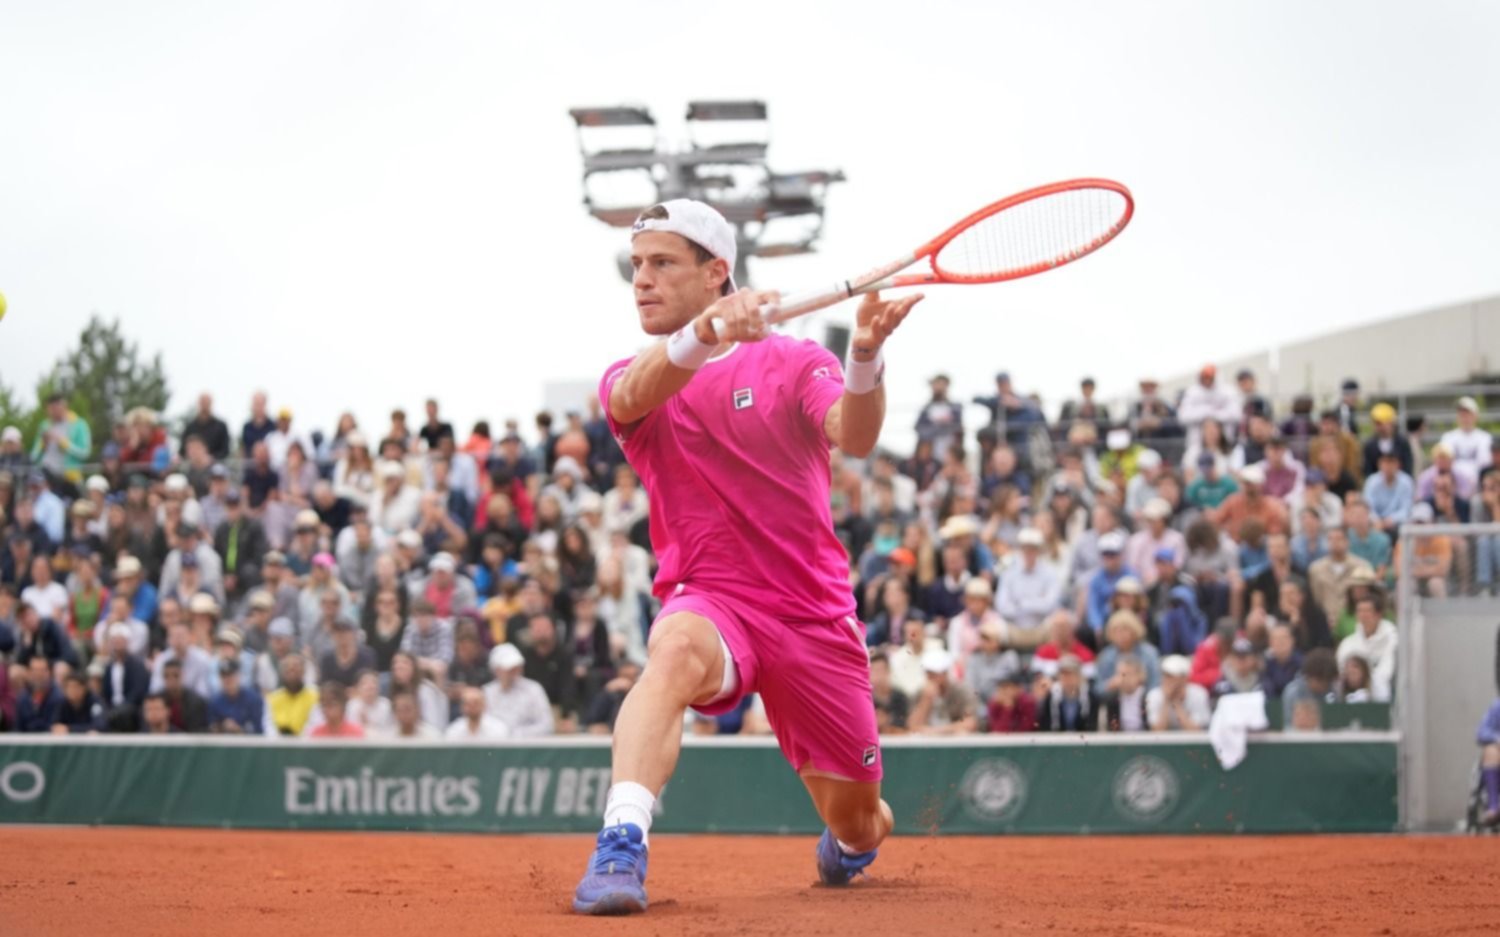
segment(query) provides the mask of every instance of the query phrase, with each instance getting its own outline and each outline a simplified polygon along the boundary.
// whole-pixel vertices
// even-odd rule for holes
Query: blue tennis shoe
[[[644,885],[647,872],[648,850],[643,841],[643,831],[636,824],[620,824],[603,829],[599,834],[596,848],[586,873],[576,890],[573,906],[575,912],[594,915],[619,915],[644,912],[647,908],[647,896]]]
[[[844,853],[839,847],[830,829],[826,828],[817,845],[816,853],[819,876],[824,884],[832,886],[845,886],[857,875],[865,874],[864,869],[873,862],[879,850],[871,850],[867,852],[852,855]]]

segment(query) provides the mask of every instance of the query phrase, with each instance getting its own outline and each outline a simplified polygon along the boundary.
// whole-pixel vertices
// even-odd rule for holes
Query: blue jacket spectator
[[[1207,618],[1198,607],[1195,589],[1188,585],[1178,585],[1171,588],[1168,611],[1161,617],[1158,627],[1160,636],[1160,651],[1163,656],[1176,654],[1191,657],[1208,633]]]
[[[45,658],[38,656],[31,659],[28,668],[28,687],[17,699],[16,718],[17,728],[23,732],[50,732],[59,719],[64,701],[63,693],[52,679],[49,665]]]

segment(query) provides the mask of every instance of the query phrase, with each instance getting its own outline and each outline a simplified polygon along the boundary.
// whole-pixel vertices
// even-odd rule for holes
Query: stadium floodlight
[[[736,230],[739,254],[734,277],[742,286],[750,283],[747,258],[790,256],[812,252],[821,233],[828,187],[846,178],[838,169],[775,174],[766,166],[769,143],[768,107],[761,100],[691,101],[686,110],[687,147],[662,145],[656,121],[647,108],[636,106],[574,108],[568,112],[576,124],[583,163],[584,204],[593,216],[614,227],[628,227],[649,204],[676,198],[694,198],[715,206]],[[632,276],[627,254],[615,260],[627,282]],[[635,134],[628,141],[620,139],[621,134]],[[767,238],[773,228],[781,235]]]

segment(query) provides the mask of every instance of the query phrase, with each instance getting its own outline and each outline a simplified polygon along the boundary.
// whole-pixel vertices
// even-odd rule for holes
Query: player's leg
[[[574,911],[591,914],[619,914],[643,912],[648,904],[645,889],[649,831],[655,799],[673,771],[679,755],[684,714],[689,705],[711,701],[724,692],[735,672],[715,624],[701,614],[685,611],[666,614],[654,623],[648,645],[648,661],[640,680],[627,696],[616,719],[613,743],[613,783],[607,795],[604,824],[587,871],[575,892]]]
[[[1486,808],[1482,816],[1483,822],[1487,824],[1494,824],[1500,820],[1500,744],[1490,744],[1483,747],[1481,758],[1481,769],[1486,798]]]
[[[810,769],[804,769],[801,776],[818,812],[838,845],[848,854],[872,853],[892,831],[894,824],[893,814],[889,806],[880,796],[880,783],[855,781],[831,777]]]

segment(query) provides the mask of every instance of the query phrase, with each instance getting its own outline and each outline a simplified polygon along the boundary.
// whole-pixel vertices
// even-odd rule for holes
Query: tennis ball
[[[3,320],[6,310],[6,301],[3,293],[0,293],[0,320]]]

